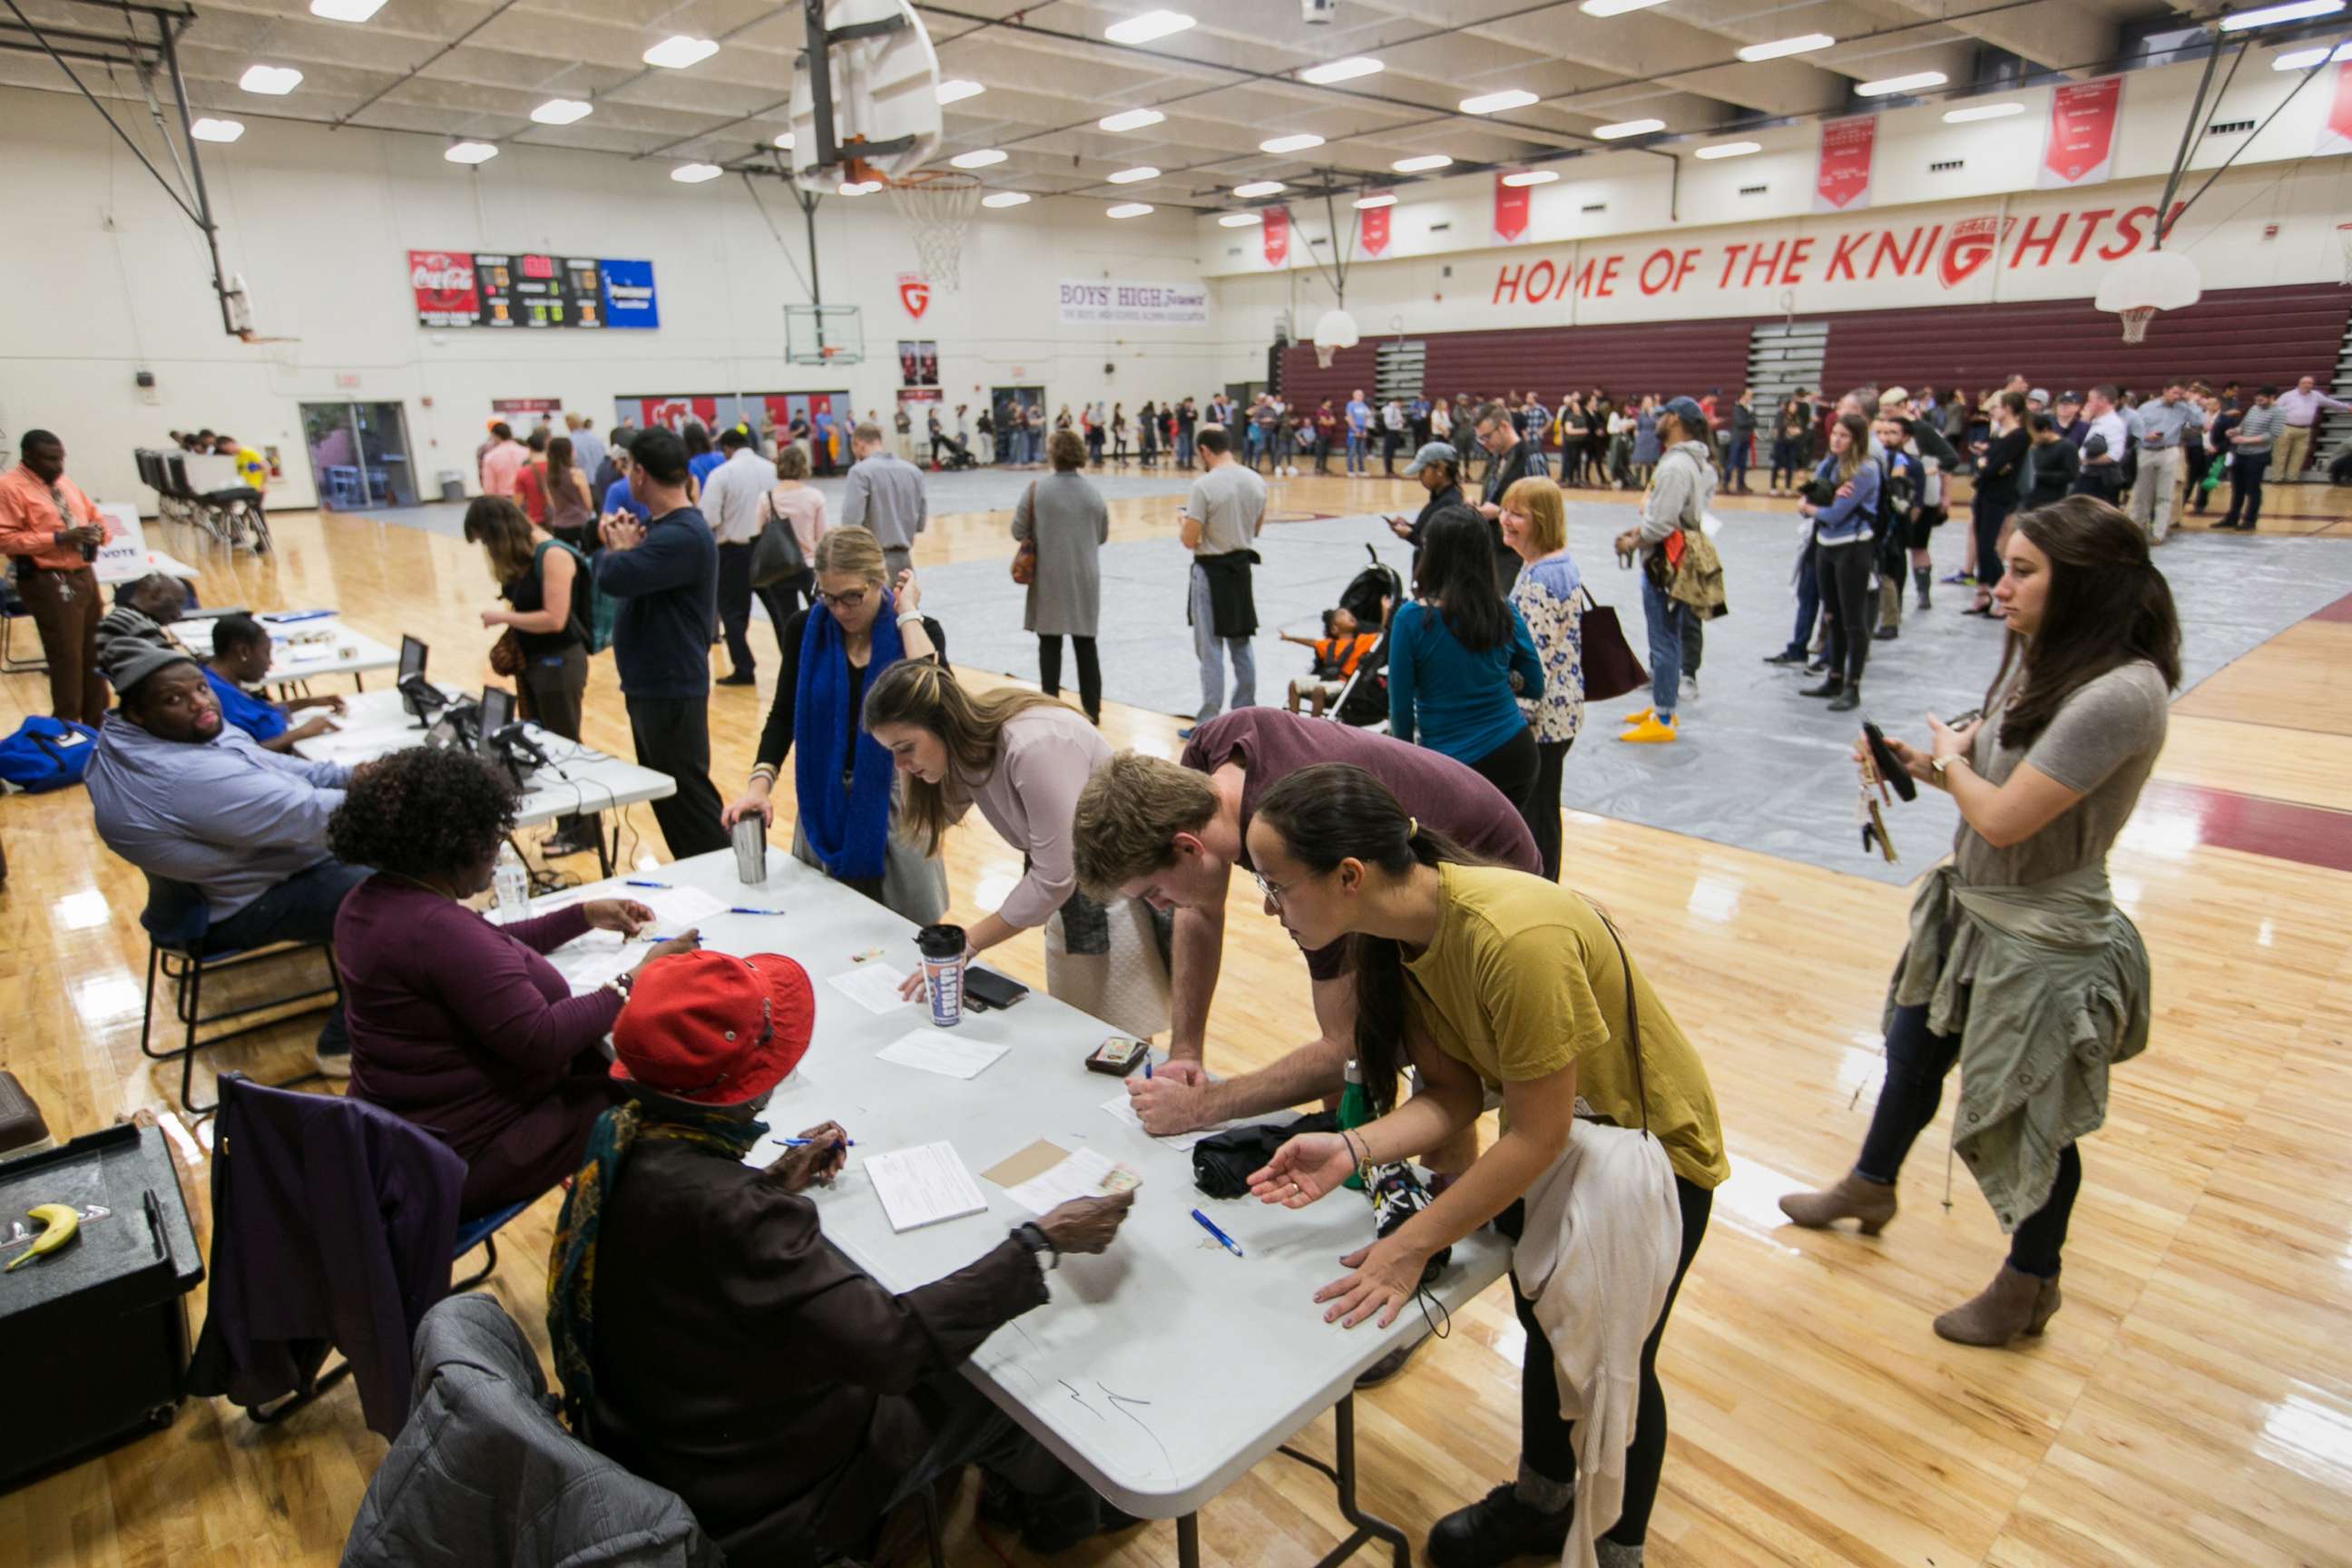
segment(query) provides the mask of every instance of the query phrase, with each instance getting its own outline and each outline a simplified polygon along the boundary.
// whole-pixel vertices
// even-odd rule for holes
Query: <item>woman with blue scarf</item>
[[[742,795],[721,814],[724,826],[754,811],[772,826],[772,788],[788,753],[794,753],[796,812],[793,855],[919,925],[939,921],[950,905],[944,867],[891,829],[897,807],[892,757],[862,726],[863,697],[871,680],[900,659],[944,659],[944,630],[919,610],[919,592],[911,572],[901,572],[894,591],[887,591],[882,551],[873,533],[861,527],[843,527],[822,535],[814,557],[817,602],[788,621],[779,639],[783,657],[773,703],[759,743],[756,763]]]
[[[1565,759],[1580,728],[1584,699],[1580,620],[1582,591],[1580,574],[1567,548],[1563,493],[1552,479],[1537,477],[1517,480],[1503,494],[1498,522],[1505,541],[1525,563],[1509,595],[1535,644],[1545,679],[1540,696],[1519,700],[1535,739],[1538,767],[1525,812],[1547,876],[1557,882],[1561,869],[1560,785]]]

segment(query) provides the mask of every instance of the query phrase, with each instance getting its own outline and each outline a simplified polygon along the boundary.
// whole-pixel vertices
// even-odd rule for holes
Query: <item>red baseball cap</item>
[[[798,962],[778,953],[740,957],[703,949],[658,960],[640,970],[612,1033],[616,1057],[611,1076],[679,1100],[708,1105],[736,1105],[762,1097],[792,1071],[810,1046],[815,1005],[810,980]]]

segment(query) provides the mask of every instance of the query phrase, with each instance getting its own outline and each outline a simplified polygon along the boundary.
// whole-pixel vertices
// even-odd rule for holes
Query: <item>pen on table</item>
[[[799,1148],[812,1146],[820,1141],[800,1138],[787,1138],[779,1141],[782,1146],[790,1148]],[[832,1141],[832,1146],[845,1148],[857,1146],[855,1140]]]
[[[1191,1210],[1192,1217],[1228,1251],[1237,1258],[1244,1257],[1242,1247],[1210,1220],[1198,1208]]]
[[[670,935],[661,935],[646,931],[641,932],[638,939],[655,944],[674,941],[686,939],[689,933],[677,933]],[[700,943],[698,933],[693,933],[693,939],[698,947]]]
[[[672,884],[656,880],[633,879],[625,881],[624,886],[668,890]]]
[[[726,912],[732,915],[766,916],[781,916],[786,913],[784,910],[747,907],[730,907]]]

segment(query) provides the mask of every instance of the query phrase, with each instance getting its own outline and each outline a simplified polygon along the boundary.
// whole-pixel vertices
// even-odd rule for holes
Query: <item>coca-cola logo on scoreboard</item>
[[[472,254],[411,250],[409,256],[411,280],[419,323],[429,326],[470,325],[476,321],[479,308],[478,285]]]

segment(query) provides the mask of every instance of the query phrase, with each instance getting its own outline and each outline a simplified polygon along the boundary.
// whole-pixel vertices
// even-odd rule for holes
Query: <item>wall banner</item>
[[[1502,174],[1497,174],[1494,192],[1494,236],[1500,243],[1516,243],[1527,235],[1531,197],[1531,186],[1505,184]]]
[[[1822,121],[1818,168],[1812,210],[1817,213],[1852,212],[1870,206],[1876,116],[1865,115]]]
[[[1390,244],[1391,206],[1358,209],[1360,249],[1368,258],[1378,258],[1385,255]]]
[[[2352,153],[2352,60],[2345,60],[2335,65],[2329,113],[2321,127],[2315,152],[2322,156]]]
[[[1279,268],[1286,265],[1289,243],[1290,217],[1286,207],[1274,206],[1263,209],[1261,229],[1263,251],[1265,262],[1269,267]]]
[[[2122,78],[2115,76],[2087,82],[2061,84],[2053,90],[2046,128],[2044,150],[2036,182],[2039,189],[2061,189],[2105,183],[2111,175],[2114,137],[2117,122]]]
[[[1059,286],[1059,319],[1062,325],[1202,325],[1209,321],[1209,289],[1205,283],[1182,283],[1112,279],[1063,279]]]

